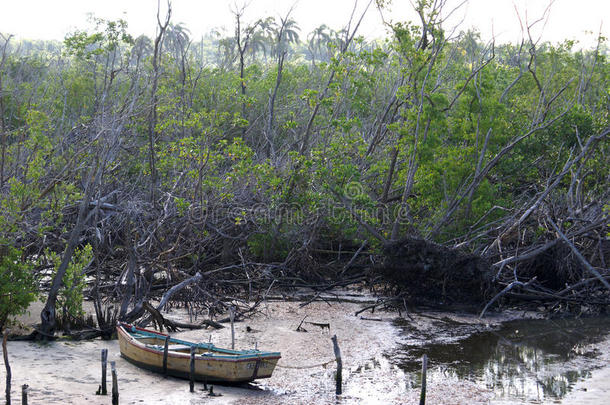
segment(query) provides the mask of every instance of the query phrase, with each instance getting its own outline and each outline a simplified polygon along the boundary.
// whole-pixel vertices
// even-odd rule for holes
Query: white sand
[[[13,377],[13,398],[19,401],[21,384],[26,383],[30,385],[29,404],[108,404],[111,398],[94,395],[100,381],[100,350],[107,347],[110,361],[116,361],[118,372],[121,404],[278,403],[335,403],[333,372],[335,368],[331,336],[337,334],[344,361],[344,403],[402,403],[407,392],[402,371],[389,364],[382,354],[395,346],[397,330],[388,322],[363,321],[353,315],[360,305],[337,303],[329,304],[316,302],[301,309],[297,303],[269,303],[262,307],[262,313],[247,321],[236,323],[236,348],[253,348],[256,341],[260,350],[282,351],[282,358],[271,379],[261,380],[257,389],[217,386],[214,392],[223,393],[223,397],[209,398],[201,391],[191,394],[188,390],[188,381],[164,377],[135,367],[120,357],[117,341],[54,342],[44,345],[28,342],[9,342],[8,349]],[[230,327],[219,330],[201,330],[182,332],[174,335],[190,340],[208,341],[210,335],[217,346],[230,346]],[[305,315],[308,321],[330,324],[330,331],[304,322],[307,333],[294,331]],[[181,312],[175,311],[167,317],[185,319]],[[4,381],[5,372],[2,365],[0,380]],[[246,332],[247,325],[256,332]],[[316,365],[329,362],[327,367]],[[363,371],[355,372],[360,365]]]
[[[300,309],[299,303],[273,302],[261,306],[261,312],[252,318],[236,324],[236,349],[253,348],[257,341],[260,350],[281,351],[282,357],[272,377],[249,387],[215,386],[215,392],[221,393],[223,397],[209,398],[201,389],[203,384],[197,384],[197,392],[190,394],[188,381],[164,377],[135,367],[120,357],[117,341],[53,342],[45,345],[29,342],[9,342],[8,349],[13,378],[12,393],[14,403],[20,403],[21,384],[30,384],[29,404],[110,404],[110,397],[95,396],[100,380],[100,350],[107,347],[110,361],[116,361],[118,373],[121,404],[334,404],[419,404],[419,389],[412,389],[407,377],[383,355],[393,352],[399,341],[406,342],[390,321],[396,314],[378,313],[364,315],[375,318],[383,318],[382,322],[359,319],[353,315],[361,304],[314,302]],[[473,382],[460,380],[432,369],[428,377],[427,403],[449,405],[472,404],[487,404],[493,401],[493,393]],[[610,368],[593,371],[592,378],[577,384],[562,404],[599,404],[609,397]],[[185,339],[207,342],[210,336],[217,346],[230,347],[230,327],[219,330],[197,330],[172,334]],[[344,393],[338,402],[334,392],[334,356],[330,336],[337,334],[343,358]],[[447,316],[465,323],[494,323],[517,317],[507,313],[480,321],[476,317],[437,313],[435,317]],[[306,321],[330,324],[330,331],[307,323],[302,324],[308,332],[296,332],[296,328],[306,315]],[[434,331],[430,319],[416,317],[416,329]],[[176,310],[164,316],[185,321],[185,312]],[[601,353],[610,361],[610,341],[606,341]],[[0,367],[0,386],[4,387],[5,371],[3,363]],[[37,322],[37,306],[27,322]],[[110,367],[108,379],[110,391]],[[254,330],[247,333],[248,326]]]

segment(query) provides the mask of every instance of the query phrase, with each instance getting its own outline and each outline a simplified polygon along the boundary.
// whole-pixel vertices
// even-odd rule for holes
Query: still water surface
[[[584,319],[540,320],[509,321],[498,328],[484,328],[453,322],[437,321],[436,325],[439,329],[425,339],[406,323],[398,323],[405,336],[415,338],[402,345],[393,356],[398,366],[405,371],[410,385],[414,387],[420,386],[421,357],[426,353],[429,358],[428,382],[448,378],[472,381],[493,391],[494,399],[499,400],[539,403],[563,398],[577,381],[590,377],[592,369],[610,366],[598,358],[601,352],[593,346],[610,335],[610,316]]]

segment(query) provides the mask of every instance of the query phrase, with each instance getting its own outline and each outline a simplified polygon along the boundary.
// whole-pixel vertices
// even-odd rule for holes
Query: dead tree
[[[158,97],[157,92],[160,69],[159,65],[162,52],[162,45],[163,39],[171,18],[172,9],[170,0],[167,3],[168,10],[164,22],[161,21],[160,14],[160,0],[158,1],[157,18],[158,31],[154,43],[154,49],[152,61],[153,73],[150,99],[151,99],[148,124],[148,132],[149,162],[151,175],[150,182],[150,201],[155,207],[156,203],[155,190],[157,186],[156,157],[155,147],[157,135],[157,117]]]

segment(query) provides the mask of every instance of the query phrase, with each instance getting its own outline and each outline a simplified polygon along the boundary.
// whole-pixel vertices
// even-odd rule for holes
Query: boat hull
[[[231,383],[246,382],[258,379],[271,377],[273,371],[280,357],[279,353],[270,353],[260,352],[252,354],[238,355],[229,355],[233,353],[241,353],[237,351],[230,351],[225,349],[221,355],[216,355],[212,352],[208,355],[197,353],[195,357],[195,372],[194,377],[197,381],[208,382],[227,382]],[[133,337],[123,325],[118,325],[117,330],[121,355],[130,362],[139,367],[156,372],[163,373],[163,349],[157,345],[144,344]],[[166,374],[180,378],[190,378],[190,353],[184,353],[168,350]],[[156,333],[156,332],[138,328],[138,331],[144,331],[150,334],[159,334],[159,340],[164,339],[166,335]]]

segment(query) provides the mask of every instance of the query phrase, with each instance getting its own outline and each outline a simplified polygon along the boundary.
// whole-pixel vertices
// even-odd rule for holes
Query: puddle
[[[590,377],[593,370],[608,366],[604,360],[598,359],[601,351],[591,346],[604,340],[610,332],[610,317],[598,318],[555,320],[527,320],[507,322],[497,327],[456,323],[439,320],[433,322],[435,331],[428,336],[406,323],[399,324],[407,341],[392,355],[396,364],[405,371],[411,388],[420,387],[421,358],[425,352],[429,359],[428,383],[449,379],[472,382],[491,391],[494,401],[515,401],[535,403],[560,400],[570,391],[576,382]]]

